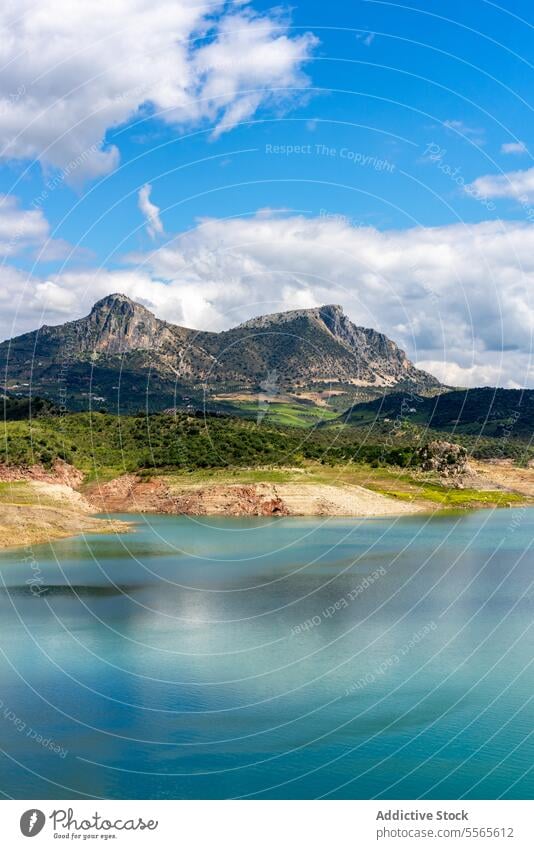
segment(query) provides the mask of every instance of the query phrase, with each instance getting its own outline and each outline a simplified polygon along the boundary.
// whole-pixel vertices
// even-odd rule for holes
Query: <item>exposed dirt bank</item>
[[[489,461],[471,461],[470,465],[476,474],[481,487],[499,488],[511,492],[516,492],[528,497],[534,497],[534,468],[530,466],[525,468],[515,466],[510,459]]]
[[[409,479],[401,469],[396,472],[355,467],[348,470],[301,469],[257,470],[189,476],[180,474],[168,474],[149,478],[127,473],[110,481],[84,485],[82,472],[58,460],[50,471],[38,466],[24,469],[0,466],[0,548],[43,542],[71,535],[127,531],[130,524],[96,518],[93,513],[164,513],[177,515],[272,516],[301,516],[374,517],[412,514],[457,505],[456,489],[452,490],[453,499],[443,498],[451,484],[435,493],[425,483],[426,477]],[[465,472],[453,486],[470,488],[465,506],[487,506],[493,503],[503,504],[502,495],[514,492],[516,501],[534,499],[534,468],[519,469],[509,461],[471,461]],[[474,494],[490,490],[488,499],[478,499],[480,503],[471,503]]]
[[[153,512],[192,515],[262,516],[345,516],[364,517],[394,515],[420,512],[424,507],[392,499],[359,486],[346,484],[339,486],[310,483],[255,483],[249,484],[215,483],[191,485],[182,485],[160,478],[144,481],[133,475],[126,475],[106,483],[93,485],[87,492],[87,497],[104,512]]]
[[[128,523],[105,520],[94,517],[95,507],[84,495],[75,489],[83,479],[82,473],[62,461],[58,461],[51,471],[39,466],[24,469],[0,466],[0,549],[15,546],[26,546],[55,540],[64,537],[88,533],[115,533],[127,531],[130,527]]]
[[[50,469],[46,469],[40,465],[36,465],[29,467],[8,466],[0,463],[0,482],[31,481],[33,482],[38,481],[45,483],[63,484],[72,488],[76,488],[80,486],[84,478],[84,474],[78,469],[62,460],[56,459]]]

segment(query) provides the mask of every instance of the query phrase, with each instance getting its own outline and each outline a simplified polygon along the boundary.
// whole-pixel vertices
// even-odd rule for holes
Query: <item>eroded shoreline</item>
[[[461,486],[449,487],[433,477],[408,475],[404,470],[381,469],[359,466],[324,469],[316,466],[283,469],[213,470],[202,473],[125,474],[106,480],[85,482],[82,473],[58,460],[51,469],[3,467],[0,471],[0,549],[37,544],[65,537],[96,533],[124,533],[131,529],[130,523],[105,518],[106,514],[148,513],[174,515],[248,517],[259,516],[375,518],[436,512],[443,509],[491,506],[511,507],[521,504],[534,504],[534,469],[518,469],[507,463],[479,463],[471,469]]]
[[[359,485],[346,483],[340,485],[312,482],[248,482],[214,481],[203,483],[185,483],[170,477],[159,477],[147,481],[132,475],[125,475],[118,479],[92,486],[90,490],[91,501],[99,506],[100,512],[117,513],[133,512],[199,516],[215,515],[236,517],[253,516],[323,516],[363,518],[409,514],[421,512],[426,508],[420,504],[406,502],[378,493]]]
[[[131,528],[130,523],[114,520],[97,518],[95,506],[78,489],[83,480],[83,474],[59,460],[50,471],[38,466],[25,469],[3,467],[0,471],[0,549],[27,547],[67,537],[96,533],[125,533]]]

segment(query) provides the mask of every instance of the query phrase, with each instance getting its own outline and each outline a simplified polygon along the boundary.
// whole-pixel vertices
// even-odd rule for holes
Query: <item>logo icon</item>
[[[37,809],[30,809],[23,813],[20,819],[20,828],[23,835],[27,837],[33,837],[40,833],[45,824],[46,818],[43,812]]]

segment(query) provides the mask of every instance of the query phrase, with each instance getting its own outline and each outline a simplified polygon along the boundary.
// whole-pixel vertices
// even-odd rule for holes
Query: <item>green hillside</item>
[[[382,429],[384,425],[400,429],[411,426],[427,428],[451,435],[456,439],[466,436],[481,439],[488,438],[500,440],[501,444],[512,441],[530,442],[534,433],[534,390],[513,390],[496,388],[478,388],[443,393],[430,398],[407,393],[394,393],[373,401],[354,405],[337,420],[352,427]]]
[[[409,421],[404,428],[392,429],[390,423],[383,421],[370,427],[337,425],[302,428],[277,425],[267,416],[261,421],[239,417],[180,413],[126,416],[119,417],[108,413],[74,413],[61,415],[45,412],[30,419],[4,421],[0,446],[0,462],[28,466],[39,462],[48,467],[59,457],[90,475],[115,475],[125,471],[168,469],[191,471],[207,469],[239,469],[261,467],[296,467],[309,461],[330,465],[352,462],[407,467],[417,463],[416,451],[430,438],[427,429]],[[477,457],[507,456],[524,461],[533,455],[523,440],[509,440],[460,434],[455,440],[464,444]],[[432,439],[439,434],[433,431]]]
[[[161,414],[118,417],[107,413],[74,413],[66,415],[36,418],[31,421],[13,421],[4,423],[0,461],[13,465],[51,464],[56,458],[65,460],[87,473],[110,473],[158,468],[176,468],[190,471],[211,468],[241,468],[270,465],[275,466],[298,465],[306,460],[335,463],[357,460],[373,461],[380,457],[382,462],[409,464],[412,449],[362,444],[350,430],[337,435],[324,430],[287,427],[241,418],[179,414]]]

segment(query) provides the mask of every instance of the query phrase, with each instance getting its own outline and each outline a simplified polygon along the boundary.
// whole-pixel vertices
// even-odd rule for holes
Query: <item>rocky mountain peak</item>
[[[344,312],[342,306],[335,304],[321,306],[317,311],[317,318],[324,323],[333,335],[338,336],[342,338],[346,336],[347,329],[356,327]]]
[[[153,315],[148,309],[141,304],[132,300],[127,296],[121,293],[112,293],[95,302],[91,310],[90,315],[96,315],[97,316],[108,313],[117,313],[123,315],[144,312]]]
[[[116,353],[139,349],[146,349],[159,346],[161,339],[161,332],[166,327],[165,323],[159,320],[150,310],[121,293],[113,293],[96,302],[88,316],[73,323],[83,349],[89,349],[99,352]]]
[[[342,306],[338,304],[327,304],[329,305],[324,305],[319,308],[319,312],[322,318],[329,317],[333,318],[340,317],[348,318],[345,314]]]
[[[347,321],[349,321],[348,317],[344,314],[343,309],[340,305],[331,304],[318,307],[305,308],[274,313],[259,316],[248,320],[239,325],[238,328],[257,329],[261,329],[268,328],[274,325],[279,325],[291,323],[302,319],[306,319],[312,321],[322,321],[325,325],[329,321],[332,323],[343,318]]]

